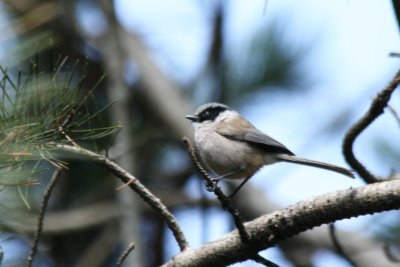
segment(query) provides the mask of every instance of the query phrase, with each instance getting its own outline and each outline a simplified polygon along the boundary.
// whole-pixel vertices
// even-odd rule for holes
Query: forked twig
[[[385,88],[374,98],[372,103],[369,109],[348,131],[345,136],[343,143],[343,153],[348,164],[363,178],[366,183],[372,183],[382,181],[377,177],[375,176],[369,171],[366,168],[355,156],[353,151],[353,147],[355,140],[376,118],[383,113],[386,106],[393,92],[397,87],[400,82],[400,71],[398,71],[393,79],[386,88]]]
[[[46,210],[51,193],[57,182],[59,177],[60,177],[61,169],[57,168],[54,172],[50,181],[45,191],[43,196],[39,215],[37,224],[37,228],[34,234],[34,237],[30,253],[28,257],[28,260],[27,267],[31,267],[33,263],[33,260],[37,252],[38,245],[40,237],[42,233],[43,226],[43,222]]]

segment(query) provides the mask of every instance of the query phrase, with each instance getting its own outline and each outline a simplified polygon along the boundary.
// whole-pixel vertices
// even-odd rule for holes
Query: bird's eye
[[[207,109],[203,111],[199,114],[200,121],[206,121],[210,120],[211,121],[215,120],[215,119],[223,110],[224,109],[216,108],[210,108],[212,109]]]
[[[209,120],[213,120],[217,114],[214,110],[206,110],[202,112],[200,116],[202,121]]]

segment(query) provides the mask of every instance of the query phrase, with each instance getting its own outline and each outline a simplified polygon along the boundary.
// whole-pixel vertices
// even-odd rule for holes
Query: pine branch
[[[5,186],[12,185],[30,185],[36,182],[34,178],[40,170],[40,161],[46,161],[58,167],[62,167],[64,163],[60,163],[47,152],[53,148],[51,144],[60,143],[69,143],[84,140],[95,140],[113,133],[120,128],[114,126],[106,127],[92,127],[91,121],[98,120],[102,113],[109,107],[107,106],[90,114],[87,110],[88,100],[99,83],[95,84],[85,95],[79,88],[85,77],[84,73],[77,73],[79,60],[70,69],[67,65],[67,57],[56,66],[56,71],[51,73],[43,73],[36,62],[31,65],[30,73],[23,75],[20,71],[16,74],[0,65],[0,184]],[[73,137],[67,140],[65,136]],[[32,162],[37,168],[32,168]]]
[[[184,235],[178,223],[172,214],[159,199],[155,196],[135,177],[126,171],[114,162],[106,157],[81,147],[59,144],[55,144],[55,147],[61,152],[66,152],[73,156],[89,161],[91,161],[104,166],[124,183],[128,185],[132,189],[148,204],[163,218],[173,234],[179,246],[182,251],[189,247]],[[64,156],[68,156],[65,153]]]

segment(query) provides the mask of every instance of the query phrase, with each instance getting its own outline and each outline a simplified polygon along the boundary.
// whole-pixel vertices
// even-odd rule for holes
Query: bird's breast
[[[229,174],[226,178],[233,179],[238,179],[245,178],[252,175],[260,168],[264,165],[264,157],[262,152],[255,149],[245,142],[242,142],[229,139],[213,131],[206,131],[204,132],[199,132],[195,134],[196,142],[200,155],[203,160],[207,165],[208,168],[219,176],[223,176]]]

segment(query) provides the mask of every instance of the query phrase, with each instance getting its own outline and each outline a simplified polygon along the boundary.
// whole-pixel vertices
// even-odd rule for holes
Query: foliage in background
[[[280,21],[274,21],[267,26],[257,30],[251,37],[237,55],[233,55],[227,59],[227,83],[230,90],[230,95],[236,98],[241,95],[263,90],[274,91],[284,90],[301,91],[311,84],[310,77],[301,67],[304,60],[307,56],[307,52],[311,48],[311,44],[300,46],[293,45],[286,40],[283,35],[284,31],[284,27]]]
[[[51,72],[45,72],[35,63],[30,64],[29,73],[16,72],[10,71],[3,67],[0,67],[2,75],[0,82],[1,97],[0,108],[0,185],[20,185],[29,184],[34,180],[34,174],[41,161],[46,161],[52,165],[63,167],[64,163],[60,162],[52,153],[56,144],[75,142],[98,139],[112,134],[119,127],[105,126],[99,127],[99,122],[104,124],[101,114],[108,106],[92,112],[88,109],[93,109],[92,94],[97,85],[89,90],[81,88],[86,75],[79,73],[79,66],[78,62],[72,65],[71,70],[67,69],[67,58],[51,68]],[[30,166],[24,169],[26,165]]]

